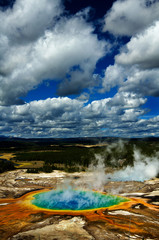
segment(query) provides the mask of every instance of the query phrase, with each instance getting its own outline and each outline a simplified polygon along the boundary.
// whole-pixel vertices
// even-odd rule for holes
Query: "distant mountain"
[[[96,144],[100,142],[109,142],[107,143],[115,142],[121,139],[121,140],[125,141],[129,140],[127,141],[159,141],[159,137],[155,137],[137,138],[128,138],[110,137],[88,137],[70,138],[26,138],[10,137],[2,135],[0,135],[0,141],[15,142],[36,143],[50,143],[65,144],[72,143],[72,144],[76,143],[87,144]]]
[[[3,140],[8,139],[8,137],[1,135],[0,136],[0,140],[2,140],[5,139]]]

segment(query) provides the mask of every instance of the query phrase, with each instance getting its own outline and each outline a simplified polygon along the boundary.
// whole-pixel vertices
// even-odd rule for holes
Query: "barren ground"
[[[19,169],[17,170],[1,174],[0,175],[0,239],[21,240],[43,239],[52,240],[88,240],[113,240],[122,239],[126,240],[130,239],[143,240],[159,239],[159,179],[155,179],[143,182],[137,182],[133,181],[125,182],[107,182],[104,187],[103,192],[127,196],[131,198],[130,204],[120,205],[114,207],[92,212],[89,214],[82,214],[66,213],[64,212],[60,214],[49,211],[41,210],[33,210],[23,204],[23,202],[32,192],[44,189],[55,189],[65,182],[74,187],[82,186],[83,188],[87,188],[91,179],[88,173],[83,172],[79,173],[68,174],[64,172],[56,171],[48,174],[44,173],[36,174],[32,174],[26,173],[26,170]]]

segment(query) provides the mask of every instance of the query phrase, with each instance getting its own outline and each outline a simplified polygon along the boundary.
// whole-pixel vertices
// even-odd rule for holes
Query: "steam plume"
[[[110,176],[111,180],[120,181],[131,181],[129,180],[138,181],[142,181],[150,179],[156,177],[159,171],[159,152],[157,152],[154,156],[150,157],[143,155],[139,149],[134,148],[134,166],[128,166],[124,169],[117,171],[112,174],[109,174],[109,178]]]

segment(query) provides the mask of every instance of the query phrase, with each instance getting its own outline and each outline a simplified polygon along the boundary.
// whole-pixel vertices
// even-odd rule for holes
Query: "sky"
[[[128,138],[139,137],[159,136],[159,32],[159,0],[71,0],[0,0],[0,131],[0,135],[13,137],[34,138],[58,138],[81,137],[124,137]]]

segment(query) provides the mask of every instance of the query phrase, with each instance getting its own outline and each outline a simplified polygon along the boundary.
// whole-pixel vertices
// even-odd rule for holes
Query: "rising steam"
[[[97,189],[101,191],[103,191],[104,185],[106,182],[106,178],[105,165],[103,156],[102,156],[99,154],[95,154],[95,158],[96,164],[91,163],[88,169],[89,172],[92,172],[92,175],[89,176],[89,186],[86,186],[93,189]]]
[[[154,156],[150,157],[143,155],[139,149],[134,148],[134,162],[133,166],[128,166],[121,170],[116,171],[112,174],[109,174],[108,176],[111,180],[116,181],[132,181],[130,180],[137,181],[142,181],[150,179],[156,177],[159,172],[159,152],[157,152]]]
[[[86,173],[82,173],[81,177],[75,181],[70,178],[66,178],[63,183],[59,187],[60,190],[84,189],[91,190],[105,191],[105,185],[111,181],[143,181],[148,180],[154,178],[158,175],[159,171],[159,152],[154,153],[152,156],[147,156],[142,153],[138,148],[132,146],[130,156],[131,154],[131,161],[132,162],[128,161],[129,155],[126,156],[128,157],[120,160],[121,153],[125,153],[128,145],[127,142],[121,141],[107,145],[105,151],[94,155],[94,161],[90,165]],[[107,160],[108,154],[111,155],[111,160],[109,159],[109,167],[107,164]],[[114,193],[118,194],[117,193],[119,189],[114,189]],[[114,154],[115,150],[117,152]],[[111,192],[113,193],[113,188]],[[122,185],[119,187],[122,188]],[[110,166],[111,162],[111,168]]]
[[[127,161],[127,159],[115,159],[114,156],[114,151],[118,152],[119,154],[125,151],[126,146],[126,142],[125,142],[121,140],[119,142],[113,143],[107,146],[106,151],[105,149],[105,154],[96,154],[95,156],[95,160],[98,161],[96,165],[91,164],[89,168],[89,170],[93,172],[92,177],[92,184],[94,189],[98,189],[103,190],[104,188],[104,184],[105,184],[109,181],[142,181],[154,178],[158,175],[159,171],[159,152],[157,152],[152,156],[150,157],[143,154],[141,152],[138,148],[134,147],[133,150],[132,157],[133,161],[131,166],[129,165],[126,166],[121,169],[121,165]],[[112,156],[111,162],[113,166],[116,166],[116,170],[112,173],[108,173],[107,170],[106,161],[107,161],[106,157],[108,153],[113,155]]]
[[[124,159],[124,162],[119,158],[118,153],[121,157],[126,155],[120,155],[121,153],[125,153],[125,149],[128,145],[124,141],[120,141],[115,143],[111,144],[106,147],[105,151],[97,154],[95,154],[94,160],[87,170],[86,174],[82,173],[84,177],[83,180],[80,178],[75,181],[70,178],[66,178],[62,184],[58,186],[57,190],[50,191],[41,193],[34,195],[34,200],[31,202],[38,207],[43,208],[54,210],[83,210],[94,209],[111,206],[115,205],[121,202],[128,201],[126,199],[111,195],[105,195],[98,192],[105,191],[106,185],[110,181],[142,181],[150,179],[156,177],[159,171],[159,152],[156,152],[153,156],[149,157],[141,153],[139,149],[135,147],[132,148],[132,151],[126,151],[131,153],[131,161],[132,159],[131,165],[132,166],[128,165],[121,169],[121,166],[126,164],[127,159]],[[106,191],[112,194],[117,194],[121,191],[122,187],[122,182],[118,188],[109,189]],[[112,168],[110,168],[106,165],[108,155],[111,159]],[[93,191],[91,190],[97,190],[98,193]],[[115,160],[115,155],[117,157]],[[114,153],[116,149],[116,153]]]

